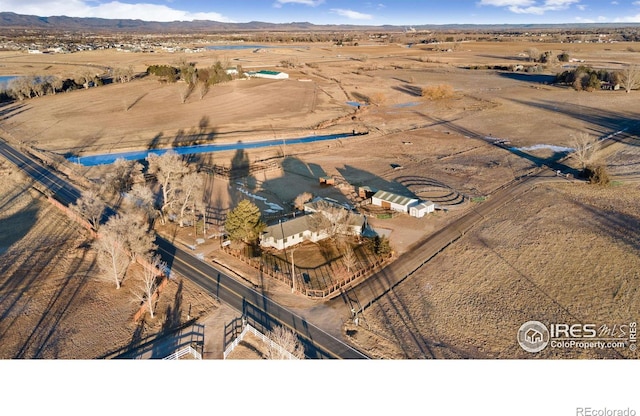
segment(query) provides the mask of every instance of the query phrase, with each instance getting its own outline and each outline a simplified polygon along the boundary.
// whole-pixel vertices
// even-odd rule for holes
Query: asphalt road
[[[368,357],[310,323],[306,320],[283,307],[251,288],[246,286],[209,264],[203,262],[161,237],[157,237],[158,252],[172,271],[181,275],[199,285],[220,300],[242,313],[251,325],[264,333],[278,325],[289,327],[297,332],[305,348],[305,353],[308,358],[352,359],[364,359]],[[49,193],[62,203],[68,205],[74,203],[82,195],[79,190],[38,163],[0,139],[0,154],[2,155],[35,181],[34,185],[42,192]]]
[[[47,193],[52,196],[65,205],[69,205],[75,203],[82,193],[79,190],[53,173],[47,168],[38,163],[31,158],[9,145],[3,140],[0,139],[0,154],[19,168],[24,173],[35,181],[34,187],[43,193]]]
[[[194,258],[191,254],[178,248],[165,239],[158,236],[156,242],[158,251],[172,271],[190,279],[228,305],[241,312],[252,326],[264,333],[271,329],[276,325],[284,325],[296,331],[304,345],[306,357],[312,358],[366,359],[368,357],[327,333],[306,320],[278,304],[262,294],[245,285],[209,264]]]

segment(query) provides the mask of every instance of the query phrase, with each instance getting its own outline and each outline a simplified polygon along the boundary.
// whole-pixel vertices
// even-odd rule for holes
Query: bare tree
[[[128,254],[124,249],[125,245],[125,237],[109,220],[103,227],[98,237],[93,243],[93,247],[97,252],[97,265],[104,274],[101,278],[114,282],[116,286],[116,290],[120,288],[130,261]]]
[[[186,103],[187,100],[193,91],[194,89],[194,84],[188,83],[185,87],[180,89],[180,96],[181,102],[182,104]]]
[[[141,212],[132,211],[121,215],[117,215],[109,219],[108,224],[112,230],[122,235],[122,248],[129,257],[130,261],[134,261],[138,255],[143,258],[156,248],[154,242],[155,238],[154,234],[150,231],[149,226]]]
[[[49,81],[48,82],[50,87],[51,93],[52,94],[54,95],[63,88],[64,83],[62,79],[61,78],[56,76],[51,76],[53,77],[49,77]]]
[[[304,210],[304,204],[311,200],[314,196],[312,194],[308,192],[304,192],[296,197],[294,201],[294,205],[296,209],[301,211]]]
[[[82,85],[86,90],[90,87],[90,83],[94,80],[96,76],[91,70],[87,69],[79,74],[76,79],[77,84],[78,84]]]
[[[134,71],[132,66],[131,65],[126,68],[115,68],[113,71],[113,77],[116,82],[124,83],[129,82],[133,79]]]
[[[32,97],[31,83],[27,77],[19,77],[10,81],[8,88],[9,93],[12,97],[21,101],[25,99],[28,99]]]
[[[159,284],[158,279],[166,268],[166,263],[162,261],[159,255],[154,256],[145,256],[146,263],[143,273],[141,285],[139,286],[138,290],[133,292],[135,299],[146,304],[151,318],[154,318],[156,301],[155,297]]]
[[[640,68],[636,65],[629,65],[622,71],[621,78],[621,85],[625,90],[628,94],[632,90],[640,87]]]
[[[79,214],[79,215],[90,223],[94,231],[98,231],[100,225],[100,221],[104,212],[106,205],[94,190],[89,189],[82,192],[81,196],[76,203],[71,206],[71,209]]]
[[[352,270],[356,268],[358,261],[357,257],[354,251],[349,244],[345,244],[342,260],[346,268],[348,273],[352,273]]]
[[[599,142],[586,133],[582,132],[573,137],[572,144],[574,148],[573,156],[575,157],[580,164],[583,170],[592,160],[594,155],[597,151],[599,146]]]
[[[525,52],[530,62],[535,62],[540,58],[540,54],[539,49],[531,47],[533,48],[528,48]]]
[[[352,212],[344,208],[327,203],[321,201],[318,206],[320,210],[319,214],[326,218],[325,224],[329,226],[325,230],[330,238],[335,241],[349,234],[349,228],[353,218]]]
[[[107,185],[111,191],[117,194],[129,191],[133,185],[135,183],[144,181],[144,177],[142,173],[143,169],[142,164],[136,161],[129,161],[119,157],[112,166],[112,171],[106,175],[106,179]]]
[[[195,172],[191,172],[182,177],[181,186],[178,195],[178,200],[181,205],[179,213],[179,226],[184,227],[184,219],[186,210],[190,205],[195,211],[196,199],[202,199],[201,197],[203,190],[204,181],[201,174]]]
[[[292,331],[281,326],[277,326],[266,335],[272,342],[267,344],[267,350],[265,354],[265,358],[271,360],[276,360],[291,359],[291,357],[299,359],[305,359],[304,348],[296,334]]]
[[[176,203],[177,197],[177,192],[180,187],[182,177],[189,172],[189,168],[183,160],[181,156],[171,150],[160,156],[154,154],[150,154],[147,159],[149,163],[149,173],[156,175],[156,177],[160,185],[162,193],[162,199],[160,211],[163,224],[166,222],[165,216],[170,208]]]
[[[147,219],[151,222],[155,216],[155,212],[154,208],[155,204],[155,196],[151,188],[147,184],[139,183],[135,183],[132,187],[129,194],[135,206],[143,212],[147,213]]]

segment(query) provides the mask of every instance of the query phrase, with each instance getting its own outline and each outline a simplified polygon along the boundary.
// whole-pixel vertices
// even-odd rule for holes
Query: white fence
[[[193,358],[198,360],[202,360],[202,358],[201,354],[190,346],[187,347],[182,349],[162,359],[165,360],[177,360],[186,355],[190,354],[194,357]]]
[[[224,358],[225,360],[244,338],[247,333],[250,332],[261,340],[270,347],[278,350],[281,355],[289,359],[293,360],[297,360],[298,358],[294,356],[289,352],[273,341],[267,337],[259,331],[248,324],[246,324],[243,330],[237,338],[225,349],[224,354]]]

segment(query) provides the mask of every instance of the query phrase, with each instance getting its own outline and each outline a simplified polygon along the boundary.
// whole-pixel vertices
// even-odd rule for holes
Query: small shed
[[[319,177],[319,183],[322,185],[335,185],[335,178],[334,178],[331,176],[323,176]]]
[[[409,208],[409,212],[410,216],[418,218],[422,218],[426,215],[435,211],[435,204],[430,201],[423,201],[414,205]]]
[[[358,187],[358,197],[367,199],[372,197],[377,191],[377,190],[371,187],[367,186],[361,186],[363,187]]]

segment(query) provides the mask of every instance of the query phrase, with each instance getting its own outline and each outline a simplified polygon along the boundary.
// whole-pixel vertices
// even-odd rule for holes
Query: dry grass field
[[[121,289],[117,290],[113,284],[101,280],[93,251],[88,248],[91,240],[87,232],[30,188],[25,179],[3,160],[1,164],[0,216],[0,359],[89,359],[111,356],[144,342],[187,321],[187,314],[197,318],[225,309],[220,304],[202,293],[200,289],[188,281],[178,278],[169,282],[159,300],[156,317],[152,320],[147,316],[137,324],[132,318],[140,306],[132,294],[141,286],[133,265]]]
[[[563,67],[551,66],[538,75],[506,71],[463,69],[471,65],[509,65],[527,62],[519,55],[532,45],[517,42],[469,43],[448,52],[433,51],[425,46],[377,45],[339,48],[328,44],[254,51],[206,52],[185,56],[199,66],[210,65],[219,59],[251,69],[279,69],[291,74],[288,80],[238,80],[214,87],[201,100],[197,93],[181,104],[181,83],[163,84],[149,77],[121,83],[7,104],[0,108],[0,137],[62,155],[83,155],[167,146],[193,139],[224,143],[356,131],[370,133],[328,142],[199,155],[200,163],[230,165],[233,159],[275,160],[280,167],[232,182],[211,176],[208,183],[213,207],[223,213],[250,192],[287,208],[302,191],[348,201],[349,186],[322,187],[318,177],[333,174],[341,183],[415,194],[449,209],[420,220],[402,216],[389,220],[372,219],[372,226],[391,230],[391,245],[400,254],[473,207],[470,198],[485,196],[506,183],[533,170],[536,162],[557,156],[547,149],[527,150],[528,157],[491,144],[487,137],[508,140],[513,147],[526,148],[537,145],[571,146],[572,136],[582,131],[598,138],[631,126],[638,118],[637,91],[627,94],[621,91],[580,92],[547,83]],[[346,338],[376,358],[529,358],[514,341],[518,326],[529,320],[570,320],[611,324],[638,318],[639,214],[636,203],[640,190],[634,182],[603,189],[579,184],[543,185],[498,212],[364,312],[364,323],[357,328],[345,326]],[[107,305],[116,318],[89,319],[91,304],[116,302],[108,286],[91,286],[86,278],[92,269],[86,238],[66,225],[62,235],[39,214],[51,208],[25,191],[17,192],[18,182],[3,191],[2,219],[21,216],[29,225],[3,233],[1,264],[16,264],[14,256],[24,256],[37,263],[28,231],[40,226],[39,237],[63,245],[64,267],[43,266],[27,286],[11,286],[23,291],[41,281],[84,276],[86,294],[69,300],[63,315],[71,324],[45,322],[52,294],[28,298],[40,307],[36,322],[20,318],[24,325],[2,344],[3,356],[13,357],[28,345],[23,357],[95,357],[127,344],[136,331],[129,319],[136,309],[129,304]],[[54,74],[67,77],[91,64],[93,68],[133,66],[140,73],[150,64],[170,64],[182,57],[175,54],[129,54],[107,51],[43,56],[0,52],[0,75]],[[535,44],[539,50],[566,51],[596,68],[620,68],[622,63],[640,63],[640,56],[628,49],[636,44]],[[639,174],[640,148],[637,137],[610,147],[599,156],[619,179]],[[453,96],[440,100],[429,100],[417,93],[421,87],[451,85]],[[538,357],[615,357],[612,353],[547,350]],[[75,167],[75,172],[89,179],[100,179],[108,172],[109,166]],[[34,343],[29,326],[35,325],[50,338],[65,339],[57,350],[48,342]],[[2,309],[14,313],[20,303],[14,290],[3,291]],[[112,338],[99,340],[87,332],[105,324]],[[215,309],[215,301],[202,300],[201,313]],[[278,68],[283,59],[297,63],[295,68]],[[346,102],[369,103],[357,109]]]

